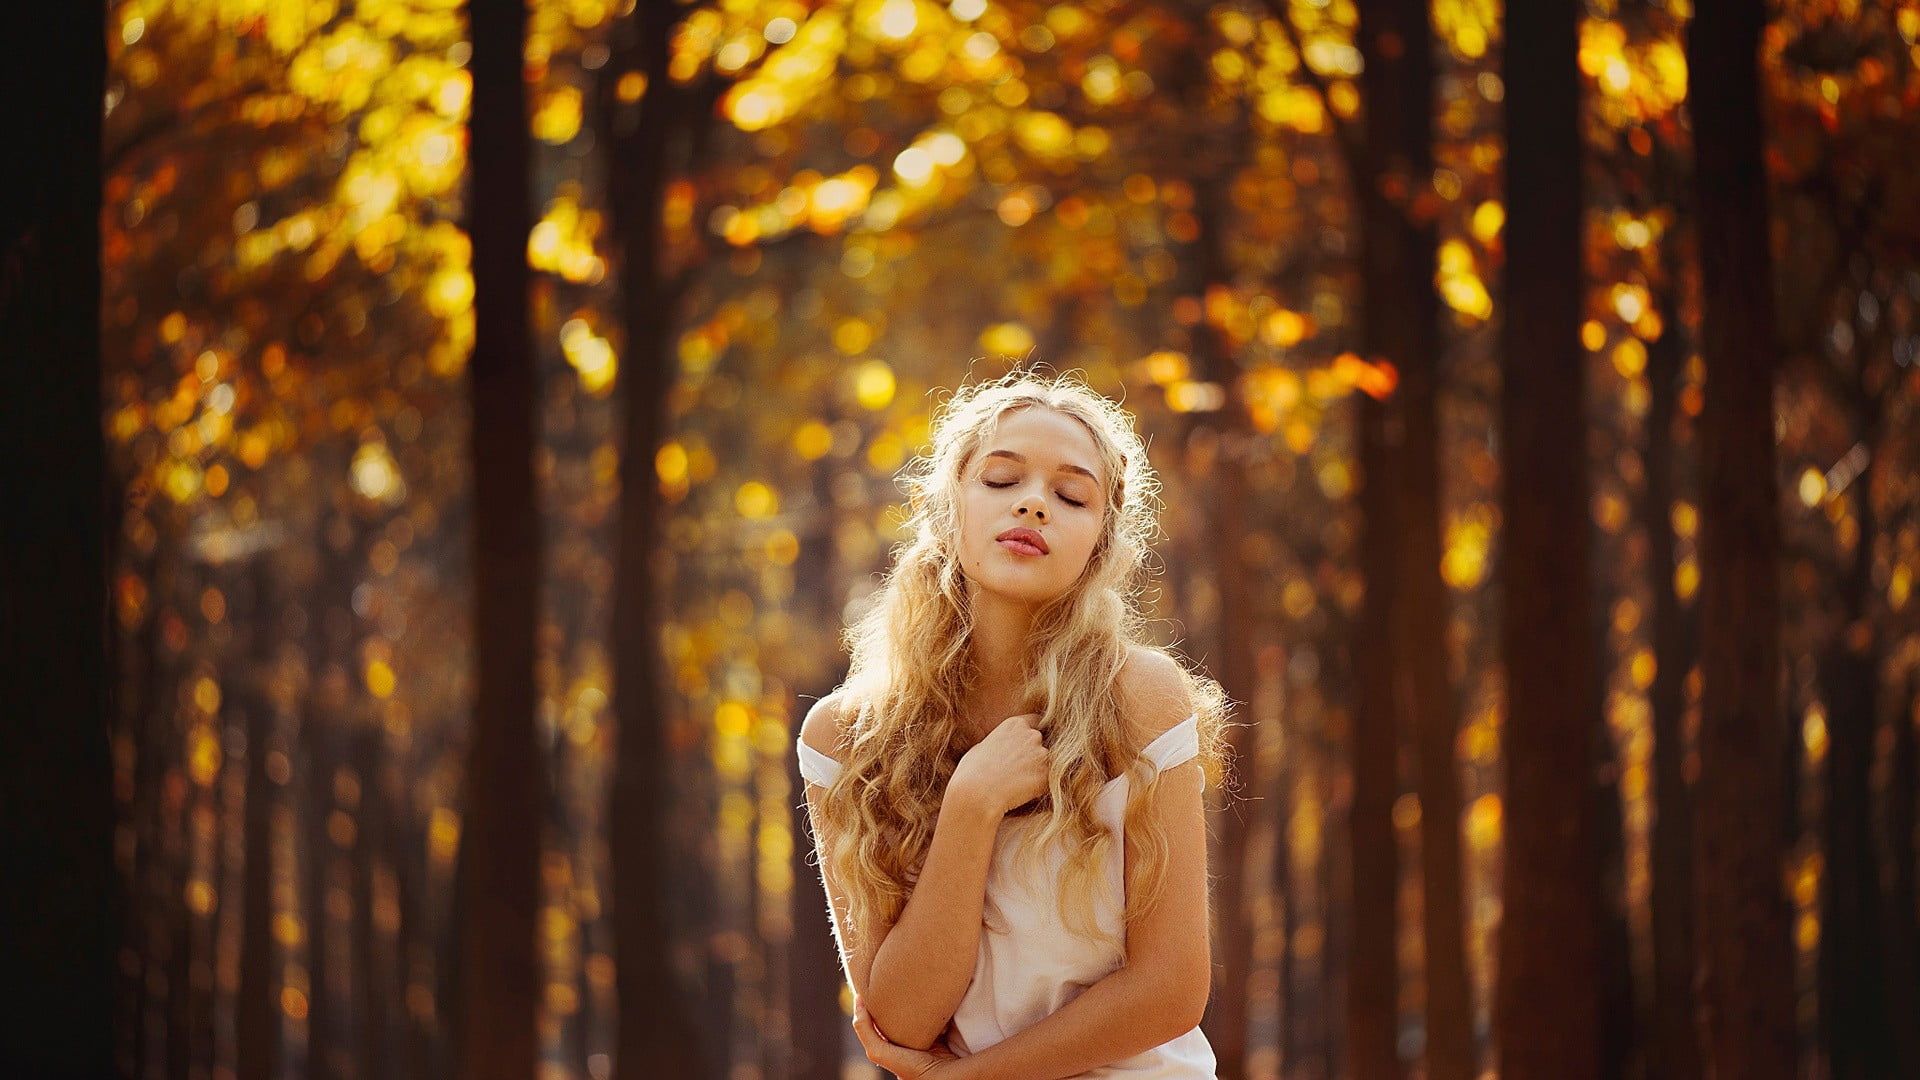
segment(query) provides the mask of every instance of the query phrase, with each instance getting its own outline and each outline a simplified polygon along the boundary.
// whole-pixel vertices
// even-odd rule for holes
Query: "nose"
[[[1047,517],[1047,513],[1043,504],[1037,498],[1029,497],[1021,502],[1016,508],[1016,514],[1024,517],[1031,514],[1034,520],[1044,523]]]

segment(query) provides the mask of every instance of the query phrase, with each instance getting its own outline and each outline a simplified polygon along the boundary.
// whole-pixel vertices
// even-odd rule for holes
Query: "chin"
[[[982,590],[1004,599],[1032,606],[1039,606],[1057,599],[1068,591],[1071,583],[1053,587],[1036,586],[1030,582],[1006,582],[984,581],[979,583]]]

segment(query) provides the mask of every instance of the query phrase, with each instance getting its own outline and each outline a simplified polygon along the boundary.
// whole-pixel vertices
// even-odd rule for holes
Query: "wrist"
[[[950,781],[942,798],[940,814],[943,818],[949,815],[979,825],[989,825],[997,829],[1000,819],[1004,817],[1008,808],[999,807],[989,798],[967,783]]]
[[[934,1080],[995,1080],[988,1062],[982,1060],[977,1056],[969,1056],[956,1058],[948,1062],[941,1068],[935,1071]]]

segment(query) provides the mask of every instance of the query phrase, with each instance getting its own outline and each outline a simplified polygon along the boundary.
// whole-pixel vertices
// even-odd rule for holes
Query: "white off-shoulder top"
[[[1038,815],[1003,819],[987,881],[988,905],[1000,915],[999,921],[984,918],[973,978],[952,1020],[958,1037],[949,1041],[954,1052],[967,1057],[1007,1038],[1056,1011],[1123,963],[1117,949],[1099,946],[1071,933],[1061,920],[1053,887],[1066,854],[1057,847],[1022,867],[1015,859],[1019,832],[1038,825]],[[1084,1077],[1135,1080],[1214,1080],[1216,1059],[1203,1031],[1197,1026],[1164,1044],[1079,1075]],[[1131,779],[1124,773],[1108,782],[1096,799],[1095,816],[1115,837],[1105,869],[1105,886],[1095,897],[1096,922],[1101,932],[1121,940],[1124,893],[1124,813]],[[1144,747],[1141,754],[1158,772],[1186,762],[1198,753],[1197,714],[1175,725]],[[839,762],[796,739],[800,772],[806,781],[828,787],[839,774]]]

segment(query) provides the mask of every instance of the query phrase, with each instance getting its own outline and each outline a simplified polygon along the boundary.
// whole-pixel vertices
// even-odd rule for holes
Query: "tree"
[[[534,940],[539,907],[541,827],[546,818],[545,754],[535,734],[535,639],[541,571],[539,506],[533,472],[536,397],[529,329],[526,241],[531,225],[528,128],[522,75],[524,0],[483,0],[470,6],[472,39],[471,194],[467,217],[474,250],[475,347],[469,365],[474,506],[473,628],[476,683],[460,857],[464,886],[456,943],[464,979],[457,1032],[458,1074],[465,1078],[534,1076],[539,1050],[535,1021],[544,982]]]
[[[672,863],[673,746],[668,736],[658,645],[654,556],[659,539],[660,493],[653,465],[666,429],[666,398],[676,370],[670,341],[682,280],[671,276],[664,265],[663,204],[669,177],[669,149],[707,120],[713,106],[714,82],[704,81],[689,91],[678,88],[669,76],[670,42],[683,12],[660,3],[643,5],[629,30],[633,36],[605,84],[601,110],[609,122],[610,196],[621,261],[622,317],[627,354],[620,387],[625,404],[613,615],[614,705],[618,724],[610,810],[618,993],[617,1058],[627,1075],[707,1075],[710,1051],[671,962],[665,866]],[[618,78],[632,72],[644,81],[636,110],[620,108]]]
[[[100,295],[101,111],[105,73],[105,11],[99,5],[14,6],[0,23],[9,41],[34,43],[5,79],[6,203],[0,210],[0,338],[6,345],[3,436],[8,459],[21,464],[8,482],[8,550],[24,570],[10,586],[1,633],[9,704],[0,809],[11,826],[0,863],[4,892],[6,1012],[0,1019],[0,1074],[56,1078],[105,1076],[113,1072],[113,980],[121,903],[112,861],[114,829],[107,719],[113,714],[107,653],[109,536],[117,532],[101,435]]]
[[[1687,38],[1696,154],[1695,203],[1702,288],[1701,347],[1707,378],[1701,419],[1701,712],[1695,829],[1703,1052],[1712,1075],[1762,1079],[1795,1075],[1793,980],[1786,907],[1781,892],[1783,844],[1778,825],[1781,750],[1778,737],[1778,515],[1775,491],[1773,395],[1777,348],[1767,314],[1774,311],[1757,53],[1766,10],[1758,0],[1706,0],[1698,5]]]
[[[1354,187],[1364,215],[1363,304],[1367,313],[1362,346],[1369,359],[1394,365],[1399,377],[1387,405],[1387,440],[1399,453],[1395,610],[1391,649],[1398,716],[1415,741],[1420,804],[1428,1075],[1437,1080],[1466,1080],[1477,1073],[1472,1032],[1472,1006],[1463,940],[1456,710],[1447,668],[1449,600],[1441,575],[1443,523],[1439,413],[1440,304],[1435,290],[1437,197],[1433,192],[1433,39],[1425,0],[1386,0],[1359,4],[1366,134]]]
[[[1600,912],[1592,751],[1598,703],[1592,699],[1593,648],[1580,294],[1582,194],[1576,11],[1572,5],[1512,5],[1506,11],[1507,206],[1506,319],[1503,334],[1504,595],[1501,632],[1508,689],[1504,735],[1507,825],[1499,972],[1495,1008],[1501,1075],[1511,1080],[1595,1078],[1599,1064]]]

